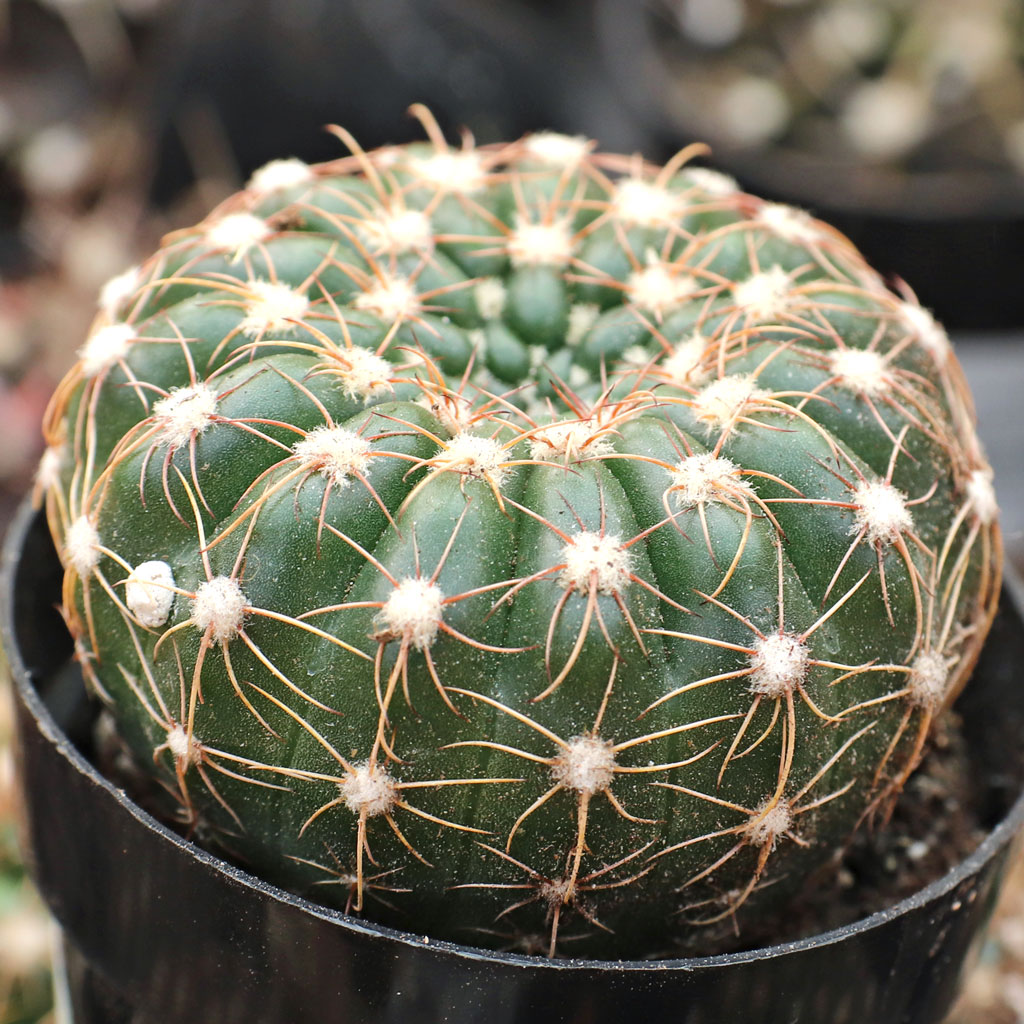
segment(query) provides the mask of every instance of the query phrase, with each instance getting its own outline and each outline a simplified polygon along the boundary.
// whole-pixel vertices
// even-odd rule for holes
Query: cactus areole
[[[931,726],[971,670],[999,592],[1000,544],[991,474],[976,437],[970,399],[946,333],[910,294],[891,291],[845,238],[803,212],[743,194],[725,175],[688,165],[694,147],[662,167],[599,152],[585,140],[542,132],[507,145],[450,147],[422,109],[428,142],[366,153],[338,127],[352,154],[328,165],[276,160],[197,227],[171,234],[154,256],[105,287],[96,324],[50,406],[39,486],[66,570],[62,604],[86,678],[186,832],[277,883],[378,922],[467,944],[564,956],[639,957],[713,951],[717,935],[789,900],[865,819],[880,818],[919,760]]]

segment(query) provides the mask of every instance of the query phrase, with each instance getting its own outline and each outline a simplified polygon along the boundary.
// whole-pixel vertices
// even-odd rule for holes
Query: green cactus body
[[[104,290],[102,314],[51,407],[41,485],[66,570],[64,608],[84,670],[141,765],[152,765],[186,829],[277,882],[374,920],[470,944],[581,956],[643,956],[712,949],[718,929],[755,906],[778,905],[899,790],[918,760],[931,722],[962,684],[985,633],[998,591],[999,544],[994,495],[958,366],[943,331],[914,300],[893,295],[844,238],[803,213],[740,193],[728,178],[675,161],[664,168],[594,152],[584,140],[541,134],[504,146],[449,149],[429,121],[431,144],[355,154],[333,164],[272,163],[199,227],[170,237],[154,257]]]

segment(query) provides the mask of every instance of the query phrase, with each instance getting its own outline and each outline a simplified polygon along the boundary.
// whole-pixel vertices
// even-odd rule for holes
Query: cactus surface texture
[[[749,914],[780,905],[868,819],[880,820],[920,758],[932,723],[966,679],[995,608],[1001,565],[996,503],[963,378],[945,332],[909,293],[892,292],[845,238],[803,212],[742,193],[728,177],[690,164],[696,146],[662,167],[598,151],[586,140],[542,132],[506,145],[450,147],[422,109],[428,142],[366,153],[338,127],[352,154],[324,166],[276,160],[197,227],[171,234],[154,256],[105,287],[96,324],[50,406],[39,487],[66,570],[62,604],[86,678],[186,832],[278,883],[374,921],[463,943],[557,956],[639,957],[708,951]]]

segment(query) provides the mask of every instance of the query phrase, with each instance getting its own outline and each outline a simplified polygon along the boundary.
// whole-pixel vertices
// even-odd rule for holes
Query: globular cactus
[[[365,153],[339,128],[353,155],[332,163],[272,162],[198,227],[170,235],[154,256],[104,289],[98,320],[50,408],[40,486],[66,569],[63,604],[87,681],[112,712],[123,739],[163,785],[185,830],[280,884],[384,923],[465,943],[565,955],[633,957],[712,949],[715,925],[782,903],[869,818],[880,819],[920,758],[931,724],[966,679],[993,613],[1001,576],[996,501],[962,377],[945,332],[908,292],[891,292],[846,239],[801,211],[743,194],[727,176],[687,164],[696,147],[657,169],[636,158],[600,154],[584,139],[539,133],[508,145],[450,147],[421,109],[430,142]]]

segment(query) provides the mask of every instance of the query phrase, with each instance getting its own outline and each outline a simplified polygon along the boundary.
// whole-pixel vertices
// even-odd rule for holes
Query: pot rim
[[[13,684],[43,733],[72,767],[119,804],[143,827],[195,859],[211,872],[259,897],[292,907],[350,933],[422,949],[454,959],[549,971],[692,972],[783,957],[813,948],[829,946],[882,927],[902,915],[919,910],[935,900],[949,894],[972,877],[1024,828],[1024,791],[1020,792],[1005,815],[972,852],[950,871],[908,897],[857,921],[803,938],[737,952],[698,957],[647,960],[551,959],[519,953],[485,949],[380,925],[335,910],[278,887],[204,849],[176,833],[131,800],[125,792],[100,773],[61,729],[36,689],[32,675],[22,659],[15,632],[14,585],[25,538],[41,513],[26,497],[9,526],[0,553],[0,653],[6,658]],[[1008,564],[1002,582],[1018,609],[1024,614],[1024,582]]]

